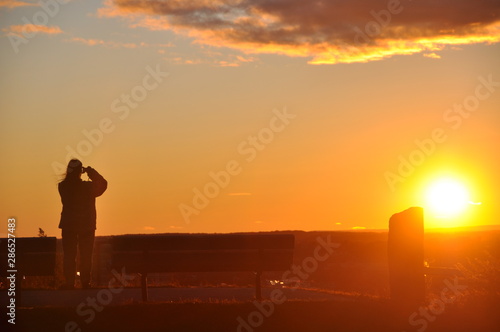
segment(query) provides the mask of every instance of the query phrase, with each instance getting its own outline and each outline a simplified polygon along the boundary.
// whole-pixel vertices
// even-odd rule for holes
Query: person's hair
[[[81,175],[82,167],[83,165],[81,161],[77,159],[71,159],[68,164],[66,173],[64,179],[61,181],[70,181],[79,180]]]

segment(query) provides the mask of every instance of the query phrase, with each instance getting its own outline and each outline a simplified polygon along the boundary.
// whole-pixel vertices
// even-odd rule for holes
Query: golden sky
[[[189,1],[77,0],[11,1],[0,1],[0,152],[0,210],[3,221],[15,216],[18,236],[36,236],[39,226],[52,236],[60,236],[58,226],[61,203],[56,189],[69,157],[77,157],[100,172],[109,181],[109,189],[97,201],[98,235],[130,233],[301,230],[384,229],[391,214],[424,202],[424,190],[437,179],[448,176],[459,180],[468,187],[471,203],[462,215],[445,221],[426,211],[427,226],[498,224],[500,116],[500,3],[493,1],[438,0],[401,1],[197,0]]]

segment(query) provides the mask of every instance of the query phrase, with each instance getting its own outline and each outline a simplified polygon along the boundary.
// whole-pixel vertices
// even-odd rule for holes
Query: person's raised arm
[[[95,197],[97,197],[103,194],[107,188],[107,181],[94,169],[90,167],[86,167],[86,171],[93,185],[92,192]]]

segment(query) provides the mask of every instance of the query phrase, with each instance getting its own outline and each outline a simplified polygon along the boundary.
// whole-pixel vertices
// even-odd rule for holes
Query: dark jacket
[[[58,184],[58,188],[61,198],[63,206],[59,226],[59,228],[69,230],[96,230],[96,215],[95,198],[103,194],[107,188],[107,182],[96,170],[89,168],[87,173],[91,181],[84,181],[80,179],[72,180],[64,180]]]

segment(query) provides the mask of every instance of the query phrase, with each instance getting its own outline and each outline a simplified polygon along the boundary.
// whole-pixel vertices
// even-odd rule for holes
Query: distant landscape
[[[293,234],[295,238],[294,265],[300,265],[302,261],[313,254],[318,238],[327,239],[340,245],[326,261],[319,263],[317,269],[306,278],[300,281],[300,287],[359,294],[385,298],[389,297],[387,261],[387,231],[355,230],[357,231],[317,231],[313,232],[295,231],[270,232]],[[474,280],[473,273],[484,275],[483,270],[500,269],[498,262],[500,255],[500,226],[464,227],[445,230],[427,230],[425,236],[425,265],[429,267],[439,267],[457,269]],[[250,273],[234,273],[212,272],[210,273],[176,273],[154,274],[150,276],[150,283],[154,286],[182,287],[211,286],[253,286],[254,276]],[[96,287],[105,287],[112,276],[109,270],[109,262],[103,260],[110,259],[99,257],[106,255],[102,252],[112,237],[105,236],[96,238],[94,257],[93,279]],[[25,280],[24,288],[52,289],[62,282],[62,246],[58,239],[58,261],[56,265],[57,272],[56,279],[40,277],[29,277]],[[263,277],[266,281],[282,281],[283,270],[275,272],[264,272]],[[428,276],[429,287],[439,287],[438,276]]]
[[[265,288],[293,287],[334,294],[345,297],[347,301],[288,301],[272,310],[274,314],[256,331],[274,331],[284,329],[298,331],[300,326],[309,331],[325,331],[332,328],[344,331],[363,331],[372,327],[379,331],[401,331],[403,326],[408,331],[424,331],[428,327],[428,331],[468,331],[474,323],[474,331],[494,331],[499,325],[497,310],[500,305],[500,229],[491,225],[490,230],[476,229],[462,229],[442,231],[427,231],[425,235],[425,265],[429,267],[450,268],[453,274],[440,276],[430,275],[426,277],[428,302],[432,304],[450,282],[455,282],[465,289],[455,302],[447,306],[435,324],[417,317],[410,318],[411,311],[418,313],[418,308],[411,308],[402,313],[391,306],[387,265],[387,231],[316,232],[284,231],[295,235],[294,265],[299,265],[313,254],[319,237],[340,245],[325,262],[319,262],[316,270],[298,282],[283,279],[283,272],[264,272]],[[175,331],[235,331],[238,327],[237,316],[245,317],[255,309],[255,303],[229,300],[207,302],[190,300],[173,303],[114,303],[105,309],[92,324],[92,331],[113,331],[118,325],[120,331],[131,331],[142,326],[152,331],[169,328]],[[170,273],[153,275],[150,279],[151,287],[252,287],[254,282],[253,273]],[[39,307],[20,310],[19,321],[25,326],[23,331],[31,331],[36,321],[57,329],[62,328],[61,324],[75,315],[75,308]],[[60,281],[38,277],[25,279],[24,284],[25,289],[54,289]],[[110,237],[98,237],[96,249],[110,241]],[[144,321],[137,320],[129,321],[126,316],[133,313],[144,317]],[[106,280],[97,281],[96,287],[105,287]],[[139,277],[129,287],[139,287]],[[53,315],[60,316],[58,320],[52,321]],[[303,319],[310,319],[314,323],[305,323]],[[359,323],[356,317],[363,317]],[[300,311],[301,317],[295,317]],[[95,261],[100,262],[96,255]],[[62,277],[60,272],[57,279]]]

